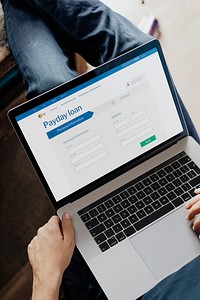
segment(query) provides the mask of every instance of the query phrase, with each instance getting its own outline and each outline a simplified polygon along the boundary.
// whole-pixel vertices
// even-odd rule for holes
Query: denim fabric
[[[143,296],[142,300],[179,300],[177,299],[186,300],[200,300],[200,280],[199,276],[200,272],[200,256],[196,258],[179,270],[163,280],[147,293]]]
[[[27,98],[33,97],[71,79],[77,75],[74,69],[71,67],[68,55],[63,49],[64,46],[79,53],[92,65],[97,66],[115,57],[152,39],[153,38],[143,33],[135,26],[122,16],[114,12],[98,0],[18,0],[15,2],[11,0],[2,0],[5,17],[6,28],[9,45],[21,72],[23,76],[27,92]],[[69,299],[84,300],[88,299],[93,300],[102,300],[106,298],[77,249],[76,248],[71,264],[64,274],[63,278],[64,288]],[[187,297],[181,299],[198,299],[194,296],[198,294],[200,300],[200,291],[198,279],[200,264],[199,259],[193,262],[176,273],[163,281],[150,292],[145,295],[144,300],[149,299],[180,299],[180,293],[184,292]],[[179,96],[178,96],[190,134],[199,142],[199,138],[194,126],[186,109]],[[192,292],[190,285],[195,288]]]
[[[70,66],[68,58],[65,54],[63,49],[60,47],[61,41],[60,37],[54,32],[50,26],[48,26],[33,8],[23,2],[15,2],[8,0],[2,0],[3,4],[7,36],[10,48],[18,66],[22,74],[26,90],[27,99],[29,99],[71,79],[77,75],[75,71]]]

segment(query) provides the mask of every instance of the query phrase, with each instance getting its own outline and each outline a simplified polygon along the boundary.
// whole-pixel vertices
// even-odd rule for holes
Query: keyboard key
[[[120,215],[118,214],[114,216],[113,215],[112,219],[115,224],[119,223],[122,219]]]
[[[188,166],[186,165],[182,166],[180,169],[182,172],[183,173],[185,174],[186,173],[190,170]]]
[[[91,218],[88,213],[85,213],[85,214],[81,216],[82,221],[85,223],[91,219]]]
[[[136,231],[133,226],[131,226],[127,228],[124,230],[125,235],[128,237],[135,233]]]
[[[189,181],[189,183],[192,187],[197,188],[195,187],[200,187],[200,175],[197,176],[197,177]]]
[[[106,208],[110,208],[113,207],[114,203],[110,198],[109,200],[105,202],[105,204]]]
[[[168,204],[160,208],[159,210],[155,211],[151,214],[147,216],[141,220],[134,224],[134,227],[137,229],[135,230],[139,230],[141,229],[158,219],[163,216],[175,208],[174,207],[171,203],[168,203]]]
[[[114,232],[112,228],[109,229],[104,232],[107,237],[108,238],[112,237],[114,234]]]
[[[194,188],[192,188],[192,189],[188,191],[188,192],[191,197],[191,198],[197,195],[194,193]]]
[[[181,166],[179,162],[177,161],[176,161],[171,164],[174,169],[180,168]]]
[[[104,213],[106,214],[108,218],[112,217],[115,213],[113,209],[112,208],[108,210]]]
[[[110,248],[107,242],[105,242],[99,245],[99,246],[102,252],[103,252],[109,249]]]
[[[142,202],[141,200],[139,201],[134,205],[139,209],[140,209],[144,207],[145,206],[144,202]]]
[[[180,179],[182,183],[188,182],[189,181],[189,177],[185,174],[186,175],[182,175],[179,179]]]
[[[106,228],[105,227],[103,224],[100,224],[98,225],[92,229],[91,228],[90,232],[92,236],[96,236],[103,232]]]
[[[166,177],[166,178],[168,181],[169,182],[173,181],[174,179],[175,181],[175,176],[172,174],[168,174]]]
[[[155,174],[153,174],[150,176],[149,176],[152,182],[153,181],[154,182],[158,180],[159,179],[158,175],[154,173]]]
[[[90,229],[98,225],[99,223],[98,219],[96,218],[95,218],[91,220],[86,223],[85,224],[88,229]]]
[[[179,197],[172,201],[172,202],[175,206],[176,207],[180,206],[183,202],[184,204],[184,201]]]
[[[128,200],[125,200],[121,202],[122,207],[125,208],[129,207],[131,204]]]
[[[180,180],[180,179],[177,178],[177,179],[173,181],[173,185],[177,187],[178,187],[183,184],[182,183]]]
[[[162,206],[160,202],[157,200],[156,201],[152,203],[153,208],[156,210]]]
[[[116,213],[117,213],[123,210],[123,207],[119,204],[118,204],[114,206],[113,209]]]
[[[196,174],[194,170],[192,170],[187,173],[187,174],[189,177],[191,179],[197,176],[196,175]]]
[[[186,155],[180,159],[179,160],[180,164],[183,165],[192,160],[189,158],[190,157]]]
[[[113,226],[113,230],[116,232],[114,233],[118,233],[123,230],[122,226],[119,224],[117,224]]]
[[[104,233],[102,233],[100,234],[94,238],[97,243],[98,244],[99,244],[105,241],[106,239],[106,237]]]
[[[141,182],[139,182],[135,184],[135,189],[136,187],[137,191],[139,191],[144,188],[144,184]]]
[[[144,218],[146,215],[145,211],[143,209],[139,211],[135,214],[139,217],[137,218],[141,219]]]
[[[150,178],[147,178],[142,181],[145,187],[146,186],[147,186],[151,184],[152,182]]]
[[[89,214],[92,218],[98,215],[98,211],[95,209],[93,209],[89,211]]]
[[[141,199],[145,197],[146,196],[144,192],[143,191],[139,191],[138,193],[137,191],[136,197],[137,195],[138,199]]]
[[[165,196],[161,197],[159,200],[161,203],[163,205],[167,204],[169,201],[169,199]]]
[[[162,169],[158,171],[157,174],[160,178],[164,177],[166,174],[166,172]]]
[[[146,195],[148,195],[153,192],[153,189],[149,186],[145,188],[144,189],[144,193],[145,191]]]
[[[188,162],[188,166],[191,170],[192,169],[198,174],[200,174],[200,169],[194,162],[190,162],[189,164]]]
[[[161,188],[160,184],[158,182],[154,182],[151,186],[154,191],[159,189],[160,188]]]
[[[145,207],[144,210],[147,214],[149,214],[153,212],[154,210],[152,206],[150,205],[149,205]]]
[[[164,187],[166,188],[168,192],[174,190],[175,188],[175,186],[171,183],[168,184]],[[173,181],[173,183],[174,183],[174,182]]]
[[[151,196],[148,196],[144,198],[143,201],[143,202],[147,205],[153,202],[153,200],[149,197]]]
[[[191,189],[191,185],[190,187],[189,183],[186,183],[181,186],[182,188],[185,192]]]
[[[183,174],[180,169],[176,169],[172,174],[174,174],[172,175],[176,177],[174,178],[179,178],[182,174],[183,176]]]
[[[117,196],[112,197],[112,199],[114,202],[116,204],[122,201],[122,197],[121,199],[120,195],[115,195]]]
[[[129,187],[127,190],[129,193],[131,195],[135,194],[137,191],[135,187],[133,186]]]
[[[100,214],[98,217],[97,215],[97,219],[100,221],[98,222],[103,222],[107,219],[107,215],[106,217],[105,213]]]
[[[160,198],[159,194],[157,193],[159,192],[155,192],[151,194],[151,198],[154,200],[156,200]]]
[[[133,224],[140,219],[135,215],[137,214],[134,214],[128,218],[131,223],[132,224]]]
[[[111,238],[107,241],[110,246],[111,247],[112,247],[118,243],[118,242],[115,237],[113,237]]]
[[[120,232],[120,233],[116,235],[116,237],[119,242],[125,239],[127,237],[123,234],[125,233]]]
[[[168,199],[172,201],[173,200],[177,197],[176,196],[174,192],[171,192],[166,195]]]
[[[174,190],[174,191],[177,196],[179,196],[183,194],[184,192],[184,190],[180,187],[179,187]]]
[[[138,197],[137,199],[136,195],[133,195],[129,197],[128,200],[129,200],[131,204],[133,204],[138,201]]]
[[[123,220],[120,224],[121,224],[123,228],[127,228],[130,224],[131,225],[130,221],[127,219]]]
[[[130,214],[129,213],[127,210],[123,210],[123,211],[119,213],[122,218],[123,219],[127,218]]]
[[[97,206],[97,211],[100,213],[105,211],[106,209],[105,205],[103,204],[99,204],[101,205]]]
[[[165,173],[171,173],[174,169],[170,166],[172,165],[169,165],[167,166],[163,169],[167,172]]]
[[[128,198],[130,196],[128,192],[126,191],[124,191],[120,193],[121,198],[124,199]]]
[[[135,206],[136,205],[131,205],[131,206],[127,208],[128,212],[131,214],[135,213],[137,210]]]
[[[105,228],[109,228],[113,226],[114,224],[114,223],[110,218],[108,221],[107,219],[104,223],[104,225],[107,227]]]
[[[191,199],[191,196],[187,193],[184,194],[180,197],[182,198],[184,202],[186,202]]]
[[[165,178],[162,178],[158,181],[161,186],[165,186],[168,182]]]
[[[159,189],[158,192],[160,196],[163,196],[167,194],[167,191],[165,187],[163,187]]]

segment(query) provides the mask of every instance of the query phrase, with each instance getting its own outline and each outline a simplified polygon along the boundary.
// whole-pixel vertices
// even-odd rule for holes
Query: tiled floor
[[[136,24],[138,25],[143,15],[154,14],[159,21],[161,33],[160,39],[167,61],[168,65],[177,88],[194,122],[198,132],[200,133],[200,50],[200,37],[199,33],[200,25],[200,1],[196,0],[167,0],[163,1],[155,0],[145,0],[145,4],[141,4],[141,0],[102,0],[104,2],[116,11],[122,14]]]

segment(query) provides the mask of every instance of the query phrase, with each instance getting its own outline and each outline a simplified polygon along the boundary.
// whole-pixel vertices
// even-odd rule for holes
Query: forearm
[[[32,300],[58,300],[59,296],[59,291],[61,282],[61,278],[57,278],[56,280],[51,278],[48,279],[50,280],[44,280],[42,281],[38,278],[34,278],[33,281]]]

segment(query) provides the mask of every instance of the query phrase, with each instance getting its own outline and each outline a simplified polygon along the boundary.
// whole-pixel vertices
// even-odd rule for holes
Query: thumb
[[[74,231],[72,222],[70,216],[68,212],[65,212],[62,217],[62,228],[64,239],[66,242],[71,244],[73,242],[74,244]]]

